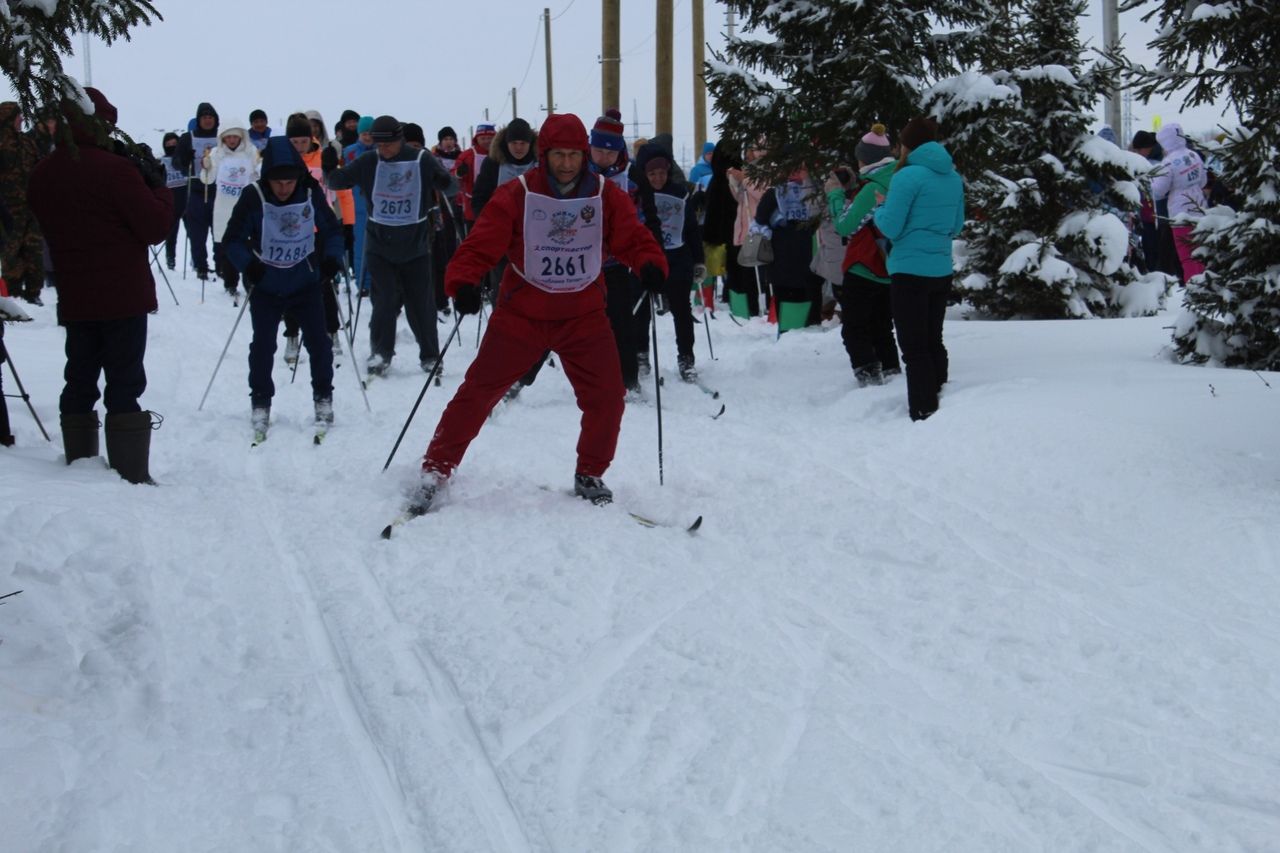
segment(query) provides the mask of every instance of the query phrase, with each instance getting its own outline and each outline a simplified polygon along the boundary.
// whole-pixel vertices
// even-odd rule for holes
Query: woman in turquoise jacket
[[[946,149],[937,142],[937,124],[933,119],[922,117],[910,120],[899,136],[903,155],[887,196],[873,216],[876,226],[892,246],[887,263],[892,311],[907,375],[909,413],[912,420],[924,420],[938,409],[938,393],[948,377],[948,356],[943,342],[942,327],[953,274],[952,239],[960,233],[964,223],[964,186]]]

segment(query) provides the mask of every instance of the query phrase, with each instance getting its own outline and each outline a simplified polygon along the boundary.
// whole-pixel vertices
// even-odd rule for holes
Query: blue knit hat
[[[366,115],[359,118],[357,125],[357,132],[362,133],[371,132],[375,118]]]
[[[624,152],[627,146],[623,135],[625,127],[622,122],[620,110],[610,108],[605,114],[597,119],[590,133],[590,145],[593,147]]]

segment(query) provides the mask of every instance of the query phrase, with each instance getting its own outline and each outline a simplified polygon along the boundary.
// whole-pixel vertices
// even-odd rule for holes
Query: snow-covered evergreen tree
[[[147,25],[161,17],[150,0],[0,0],[0,71],[16,92],[20,109],[27,115],[34,115],[42,108],[58,111],[65,100],[72,99],[88,111],[92,108],[79,83],[63,71],[62,56],[75,53],[74,38],[84,32],[110,44],[121,38],[128,40],[130,30],[139,25]]]
[[[959,81],[948,81],[930,92],[933,110],[974,140],[951,145],[959,150],[995,130],[1011,160],[1002,167],[995,164],[971,181],[971,220],[966,230],[959,284],[967,300],[978,309],[999,317],[1070,318],[1151,312],[1161,305],[1168,283],[1159,275],[1138,283],[1138,274],[1128,262],[1130,237],[1127,222],[1140,203],[1137,181],[1149,170],[1145,161],[1090,133],[1092,108],[1107,82],[1108,67],[1084,68],[1077,21],[1084,12],[1085,0],[1025,0],[1020,12],[1007,72],[992,68],[990,83],[1006,86],[1015,96],[978,106],[966,122],[947,104],[947,85],[964,88]],[[1007,124],[1002,128],[990,128],[992,112]]]
[[[1197,363],[1212,359],[1224,365],[1280,370],[1280,62],[1280,4],[1263,0],[1158,0],[1147,18],[1157,16],[1159,36],[1150,44],[1158,53],[1158,66],[1153,69],[1131,66],[1138,96],[1185,94],[1186,106],[1226,103],[1240,115],[1242,128],[1229,134],[1220,153],[1224,166],[1220,178],[1243,202],[1238,211],[1224,206],[1211,208],[1191,233],[1196,257],[1206,264],[1206,272],[1187,283],[1186,310],[1175,325],[1174,342],[1180,358]],[[1147,5],[1137,1],[1126,8]]]
[[[986,0],[896,0],[892,2],[851,3],[846,0],[728,0],[727,5],[738,13],[744,31],[767,34],[772,40],[736,37],[705,66],[706,83],[723,118],[722,137],[744,144],[763,137],[769,152],[757,166],[770,177],[780,177],[802,163],[815,173],[853,159],[853,147],[876,121],[885,124],[893,134],[921,110],[920,93],[927,81],[952,72],[955,52],[971,27],[988,18]],[[960,27],[955,33],[935,32],[935,27]]]

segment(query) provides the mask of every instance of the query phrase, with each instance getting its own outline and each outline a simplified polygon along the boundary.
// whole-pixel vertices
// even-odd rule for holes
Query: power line
[[[535,37],[531,47],[530,56],[523,76],[516,88],[518,89],[522,88],[527,78],[531,68],[542,29],[542,16],[538,15],[537,24],[535,28]]]
[[[576,1],[577,0],[570,0],[569,4],[560,12],[552,17],[551,20],[554,21],[566,14]]]

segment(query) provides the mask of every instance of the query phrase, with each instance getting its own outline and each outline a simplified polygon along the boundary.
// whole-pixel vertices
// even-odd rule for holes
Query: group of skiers
[[[152,217],[163,206],[164,263],[175,269],[179,223],[186,228],[192,269],[203,282],[215,274],[234,298],[245,288],[253,333],[249,348],[250,410],[256,442],[266,438],[274,389],[271,376],[281,321],[285,322],[286,362],[308,351],[318,439],[333,419],[333,357],[340,351],[338,285],[345,277],[358,298],[370,298],[368,377],[386,374],[394,358],[398,317],[403,310],[418,345],[419,368],[437,376],[442,366],[437,317],[493,309],[480,351],[432,436],[414,506],[424,510],[437,488],[448,480],[494,405],[530,384],[549,353],[557,354],[583,411],[574,490],[599,503],[612,497],[601,479],[612,458],[625,399],[639,399],[641,377],[651,372],[651,324],[662,314],[673,318],[677,377],[697,383],[692,295],[711,309],[718,299],[746,318],[770,309],[784,328],[818,322],[837,295],[844,311],[846,344],[858,384],[877,384],[899,371],[898,344],[907,366],[911,417],[932,415],[947,370],[940,315],[950,281],[949,240],[963,221],[963,194],[932,124],[921,119],[904,128],[896,148],[878,126],[858,144],[859,171],[833,174],[824,187],[802,169],[778,186],[761,185],[743,169],[762,152],[709,142],[687,177],[675,162],[669,137],[627,143],[619,111],[607,110],[589,129],[574,115],[551,115],[538,131],[518,117],[501,128],[482,122],[464,150],[452,128],[443,127],[429,150],[421,126],[347,110],[330,136],[318,111],[295,112],[275,136],[260,109],[247,122],[227,121],[208,102],[199,104],[184,134],[166,133],[159,162],[127,156],[86,132],[77,135],[130,167],[139,191],[154,197],[134,212]],[[73,389],[71,364],[62,415],[68,461],[96,453],[97,370],[107,371],[108,435],[115,415],[140,414],[146,312],[155,308],[154,284],[133,270],[142,295],[127,313],[136,326],[114,337],[134,344],[88,360]],[[75,255],[69,234],[49,239],[56,266]],[[899,171],[913,189],[890,193],[890,177]],[[128,478],[148,480],[144,461]],[[885,264],[886,237],[897,247]]]

